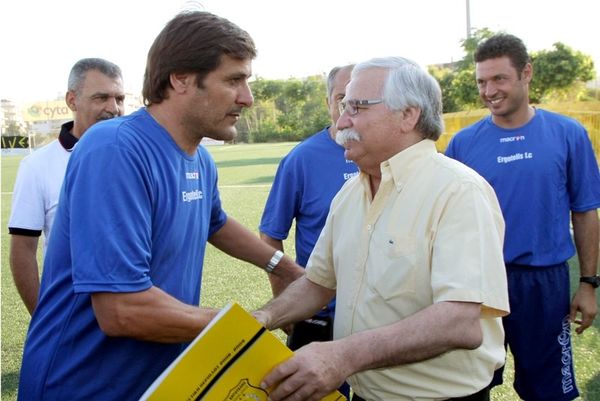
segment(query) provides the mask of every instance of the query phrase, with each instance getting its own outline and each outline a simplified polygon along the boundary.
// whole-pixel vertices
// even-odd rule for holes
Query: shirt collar
[[[437,150],[435,146],[435,142],[429,139],[425,139],[403,150],[389,159],[381,163],[382,181],[391,178],[398,192],[400,192],[403,187],[410,178],[414,176],[414,171],[419,168],[424,159],[436,154]]]
[[[74,121],[70,121],[62,124],[58,139],[59,142],[66,151],[71,152],[79,139],[72,135],[73,125],[74,127]]]

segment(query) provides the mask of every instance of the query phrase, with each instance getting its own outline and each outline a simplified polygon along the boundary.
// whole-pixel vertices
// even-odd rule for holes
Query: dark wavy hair
[[[187,11],[177,15],[164,27],[157,37],[149,50],[144,78],[142,93],[146,105],[156,104],[160,103],[168,97],[167,89],[171,87],[170,78],[171,73],[196,73],[198,87],[202,87],[205,76],[219,67],[223,54],[240,60],[256,58],[257,53],[254,42],[248,33],[226,19],[207,12]]]
[[[506,33],[501,33],[493,36],[479,44],[474,54],[474,58],[475,62],[482,62],[489,59],[507,56],[510,60],[511,64],[520,76],[527,63],[532,62],[523,41],[517,37]]]

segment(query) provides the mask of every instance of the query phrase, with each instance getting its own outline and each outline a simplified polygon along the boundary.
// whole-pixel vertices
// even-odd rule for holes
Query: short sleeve
[[[143,168],[138,156],[113,144],[96,146],[92,151],[88,148],[84,155],[74,154],[68,169],[62,195],[69,210],[70,220],[71,251],[73,270],[73,280],[75,292],[87,292],[102,291],[113,292],[145,290],[151,286],[148,272],[151,254],[151,217],[153,213],[150,192],[151,181]]]
[[[265,234],[272,238],[279,240],[286,240],[294,219],[297,216],[302,195],[301,182],[297,176],[300,170],[294,166],[293,159],[286,157],[280,163],[268,197],[264,209],[259,228],[260,232]]]
[[[567,168],[568,180],[567,186],[569,195],[570,209],[576,212],[583,212],[600,207],[600,170],[589,138],[584,128],[578,125],[573,134],[568,136],[569,145],[568,164]]]
[[[26,157],[21,162],[18,171],[13,190],[12,205],[11,213],[8,226],[12,228],[18,228],[32,230],[43,230],[45,222],[45,212],[43,194],[43,189],[40,184],[40,178],[30,162],[30,159]]]
[[[482,304],[482,313],[487,316],[503,316],[509,312],[505,267],[503,260],[503,245],[504,223],[498,202],[491,187],[481,179],[480,185],[470,182],[464,182],[457,185],[447,199],[438,225],[433,247],[431,280],[434,302],[449,301],[475,302]]]

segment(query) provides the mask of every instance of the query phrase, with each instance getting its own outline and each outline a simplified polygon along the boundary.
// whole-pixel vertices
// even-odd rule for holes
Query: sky
[[[201,9],[225,17],[251,34],[258,49],[258,56],[253,65],[253,76],[269,79],[301,78],[318,74],[326,74],[333,66],[385,56],[401,56],[411,58],[423,66],[459,60],[465,55],[460,43],[467,35],[467,0],[145,0],[1,0],[0,5],[0,98],[21,102],[48,100],[64,96],[69,70],[78,59],[86,57],[103,57],[119,65],[123,72],[126,92],[140,94],[147,52],[157,34],[174,15],[186,8]],[[597,72],[600,72],[600,0],[469,0],[470,25],[473,30],[486,27],[494,31],[505,31],[522,38],[530,51],[551,50],[554,42],[560,42],[593,57]]]

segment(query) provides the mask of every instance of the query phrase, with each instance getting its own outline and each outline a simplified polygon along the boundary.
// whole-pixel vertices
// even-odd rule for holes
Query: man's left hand
[[[276,367],[264,379],[260,386],[266,389],[278,385],[269,392],[269,400],[274,401],[318,401],[338,388],[346,379],[340,367],[344,365],[341,355],[337,351],[336,342],[314,342],[299,349],[294,356]]]
[[[596,300],[595,289],[591,286],[584,283],[579,285],[579,287],[571,303],[570,314],[570,320],[579,326],[575,330],[577,334],[582,334],[587,328],[591,326],[598,311]],[[580,314],[581,319],[577,319],[578,311]]]

